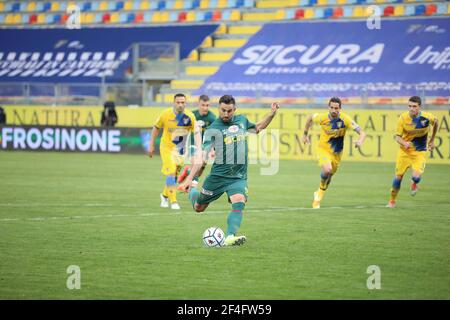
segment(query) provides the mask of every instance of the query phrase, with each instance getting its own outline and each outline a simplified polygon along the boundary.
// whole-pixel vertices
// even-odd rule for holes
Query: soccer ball
[[[221,247],[224,243],[225,235],[224,237],[224,232],[218,227],[211,227],[207,229],[206,229],[204,233],[203,234],[203,241],[206,246],[211,247]]]

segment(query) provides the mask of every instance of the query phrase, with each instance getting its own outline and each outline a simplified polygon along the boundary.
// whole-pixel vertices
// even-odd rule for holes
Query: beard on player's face
[[[236,109],[234,105],[224,105],[219,107],[219,115],[223,122],[230,122],[233,117],[234,113]]]

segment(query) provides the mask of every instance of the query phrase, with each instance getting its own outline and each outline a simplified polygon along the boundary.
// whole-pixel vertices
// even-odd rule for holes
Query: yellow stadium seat
[[[214,47],[218,48],[222,48],[226,47],[228,48],[232,47],[234,48],[238,48],[244,45],[247,41],[247,39],[216,39],[214,43]]]
[[[245,21],[268,21],[275,20],[276,16],[276,12],[247,12],[242,15],[242,20]]]
[[[39,14],[37,18],[37,23],[40,24],[44,24],[45,22],[45,14]]]
[[[257,32],[261,29],[261,26],[255,25],[245,25],[243,26],[229,26],[228,33],[231,34],[244,34],[249,35],[253,34]]]
[[[448,8],[447,13],[450,14],[450,4],[448,4]]]
[[[57,2],[55,1],[51,3],[51,7],[50,11],[53,12],[60,11],[60,4]]]
[[[313,8],[308,8],[305,10],[304,17],[306,19],[312,19],[314,17],[315,13]]]
[[[278,9],[280,10],[276,11],[275,16],[275,20],[281,20],[285,19],[285,13],[286,13],[284,9]]]
[[[404,10],[405,10],[403,5],[398,5],[394,7],[394,16],[403,16],[404,14]]]
[[[131,1],[126,1],[124,5],[124,10],[130,11],[133,10],[133,2]]]
[[[220,8],[227,8],[228,6],[228,0],[218,0],[218,2],[217,7]]]
[[[363,17],[364,15],[365,8],[360,6],[355,6],[353,9],[353,17]]]
[[[205,9],[209,8],[209,0],[201,0],[200,3],[200,9]]]
[[[77,3],[73,1],[71,1],[67,4],[67,8],[74,7],[78,6],[77,5]]]
[[[169,21],[169,12],[167,11],[163,11],[159,12],[155,11],[153,14],[152,18],[152,22],[155,23],[164,23]]]
[[[119,21],[119,14],[120,13],[116,12],[112,14],[111,13],[110,22],[111,23],[118,23]]]
[[[218,62],[223,61],[221,62],[227,61],[233,56],[233,52],[205,52],[200,55],[200,60],[203,61],[214,61]]]
[[[36,9],[36,2],[32,1],[28,3],[27,7],[27,11],[30,12],[34,12]]]
[[[347,0],[337,0],[337,4],[347,4]]]
[[[102,1],[101,3],[100,1],[99,8],[98,10],[101,11],[107,11],[108,9],[108,2],[106,1]]]
[[[232,10],[230,17],[230,21],[237,21],[241,20],[241,12],[238,10]]]
[[[140,4],[140,10],[148,10],[150,9],[150,5],[149,1],[141,1]]]
[[[320,5],[327,5],[328,4],[328,0],[317,0],[317,4]]]
[[[196,50],[192,50],[187,59],[185,60],[192,61],[198,61],[199,57],[198,51]]]
[[[0,2],[0,12],[3,12],[4,10],[4,3],[2,2]]]
[[[174,6],[173,9],[178,10],[183,9],[184,7],[184,1],[182,0],[177,0],[174,2]]]
[[[208,48],[212,47],[213,44],[212,37],[208,36],[209,37],[206,37],[200,46],[202,48]]]
[[[256,7],[259,8],[277,8],[284,7],[288,6],[288,2],[290,1],[282,0],[278,0],[280,1],[274,0],[261,0],[256,2]]]
[[[226,24],[222,23],[223,24],[220,24],[218,28],[216,30],[215,34],[220,34],[220,35],[228,33],[227,32],[227,28]]]
[[[14,19],[13,14],[7,14],[5,20],[5,24],[12,24]]]
[[[219,66],[189,66],[187,67],[186,68],[186,74],[189,75],[211,75],[217,72]]]
[[[180,80],[176,79],[178,80],[172,80],[170,85],[172,89],[197,89],[203,84],[204,80]]]
[[[196,15],[195,16],[195,11],[190,11],[188,12],[187,13],[186,18],[186,22],[191,22],[195,21]]]
[[[16,24],[21,24],[22,22],[22,15],[20,13],[16,13],[14,16],[13,23]]]

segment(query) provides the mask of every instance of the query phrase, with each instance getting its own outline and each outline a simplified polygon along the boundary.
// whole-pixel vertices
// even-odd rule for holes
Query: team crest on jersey
[[[205,122],[201,120],[198,120],[197,123],[199,127],[201,127],[205,126]]]
[[[425,125],[426,127],[427,121],[425,118],[424,120],[422,120],[420,121],[422,126],[424,127]]]
[[[183,124],[186,125],[189,123],[190,119],[187,117],[185,118],[183,118]]]
[[[342,121],[339,121],[336,123],[338,128],[340,129],[341,128],[343,124]]]
[[[228,128],[228,132],[233,133],[235,133],[239,131],[239,126],[235,125],[233,125]]]

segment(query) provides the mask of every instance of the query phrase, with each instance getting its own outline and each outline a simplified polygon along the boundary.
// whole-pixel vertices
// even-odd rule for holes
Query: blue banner
[[[117,82],[124,81],[131,72],[131,45],[140,42],[180,42],[180,59],[186,58],[192,50],[201,44],[205,37],[216,31],[217,25],[198,25],[196,26],[153,27],[125,28],[95,28],[73,29],[0,29],[0,81],[5,82],[13,81],[54,82],[100,82],[103,75],[108,82]]]
[[[370,29],[366,21],[342,22],[321,22],[273,23],[267,24],[236,52],[232,59],[222,65],[218,72],[207,79],[204,84],[196,93],[217,96],[228,94],[244,97],[327,97],[335,95],[343,97],[360,96],[366,94],[370,96],[401,96],[420,93],[435,96],[450,96],[450,18],[436,18],[432,19],[382,20],[379,29]]]

